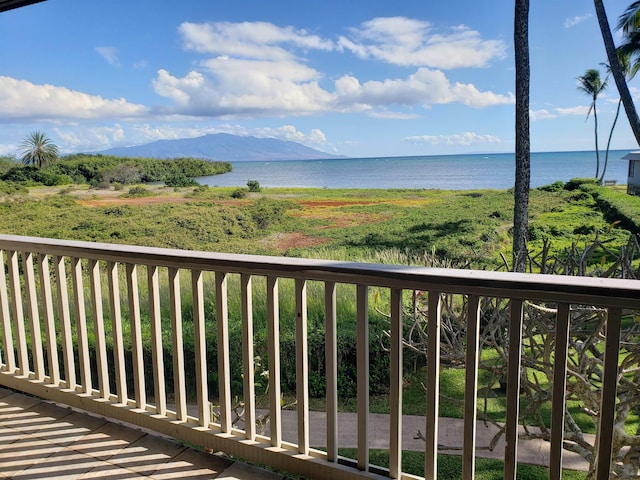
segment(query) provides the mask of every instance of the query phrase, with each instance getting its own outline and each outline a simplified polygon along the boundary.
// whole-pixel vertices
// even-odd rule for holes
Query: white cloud
[[[593,16],[592,14],[588,13],[587,14],[571,17],[564,20],[563,26],[566,28],[571,28],[587,20]]]
[[[304,30],[291,27],[281,27],[265,22],[244,22],[240,23],[220,22],[215,22],[200,24],[184,22],[179,28],[185,48],[203,53],[234,56],[244,58],[258,58],[268,60],[287,60],[292,58],[293,54],[281,45],[297,48],[313,50],[331,50],[335,48],[332,41],[323,39]]]
[[[65,119],[129,118],[140,116],[148,112],[148,108],[142,105],[129,103],[124,98],[116,99],[106,99],[102,97],[47,84],[37,85],[25,80],[18,80],[10,77],[0,76],[0,109],[3,119],[35,119],[51,121]]]
[[[536,111],[532,110],[530,112],[530,118],[532,121],[548,119],[557,118],[558,115],[546,109],[541,109]]]
[[[11,143],[4,144],[0,143],[0,156],[12,156],[16,155],[16,154],[19,149],[19,145],[17,144],[9,144]]]
[[[392,120],[410,120],[415,119],[421,117],[417,114],[406,113],[393,111],[383,110],[374,110],[372,111],[368,111],[367,115],[374,118]]]
[[[557,113],[561,116],[586,116],[589,110],[589,106],[580,105],[582,106],[568,107],[562,108],[560,107],[555,109]]]
[[[95,48],[96,52],[100,54],[108,63],[115,66],[119,66],[118,52],[117,48],[110,46],[99,46]]]
[[[493,105],[510,104],[514,102],[513,94],[505,95],[479,91],[473,84],[451,83],[442,71],[420,68],[406,79],[392,79],[381,81],[369,81],[362,84],[353,76],[344,76],[336,81],[336,95],[340,104],[350,106],[358,106],[363,111],[377,106],[400,105],[422,105],[427,108],[434,104],[461,103],[474,108],[481,108]]]
[[[472,132],[464,132],[459,134],[441,135],[429,135],[405,137],[403,141],[418,143],[428,143],[434,145],[470,145],[475,144],[498,143],[502,142],[500,138],[492,135],[483,135]]]
[[[375,18],[362,24],[359,28],[351,30],[351,38],[344,36],[340,38],[338,43],[341,48],[348,50],[362,58],[372,58],[385,61],[391,64],[403,66],[423,66],[446,69],[469,67],[486,67],[492,59],[503,59],[506,55],[506,44],[501,40],[482,40],[480,33],[463,26],[454,27],[445,31],[436,31],[431,23],[402,17],[388,17],[386,18]]]
[[[321,147],[326,145],[327,141],[325,134],[319,129],[312,129],[310,133],[306,134],[296,129],[296,127],[292,125],[286,125],[276,128],[270,128],[256,129],[251,131],[251,135],[258,137],[276,138],[281,140],[285,140],[303,144],[315,148]]]
[[[125,137],[125,130],[119,123],[112,126],[92,126],[78,125],[71,128],[67,127],[58,127],[53,129],[56,135],[61,141],[60,147],[63,152],[71,152],[100,150],[109,148],[113,145],[122,142]]]

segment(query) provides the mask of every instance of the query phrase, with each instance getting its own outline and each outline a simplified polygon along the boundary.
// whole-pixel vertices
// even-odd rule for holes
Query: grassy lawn
[[[450,480],[462,480],[462,456],[438,454],[438,478]],[[504,474],[503,470],[504,466],[503,462],[496,460],[476,458],[476,480],[502,480]],[[422,476],[424,472],[424,452],[403,452],[402,463],[402,472]],[[519,463],[517,469],[517,478],[521,480],[545,480],[549,478],[548,469],[543,467]],[[370,450],[370,463],[387,468],[389,464],[388,450]],[[563,470],[563,480],[584,480],[587,473],[569,470]],[[339,455],[355,459],[357,454],[357,449],[339,449]]]

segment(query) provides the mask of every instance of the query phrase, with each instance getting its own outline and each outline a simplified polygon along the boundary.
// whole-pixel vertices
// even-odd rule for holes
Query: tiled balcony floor
[[[251,480],[256,479],[283,480],[282,476],[246,465],[217,455],[207,454],[137,429],[62,407],[31,397],[0,388],[0,479],[94,479],[111,480],[144,479],[164,480],[177,478],[192,480],[216,479],[233,480]]]

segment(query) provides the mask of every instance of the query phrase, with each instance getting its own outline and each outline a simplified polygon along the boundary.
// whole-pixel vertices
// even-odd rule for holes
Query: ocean
[[[256,180],[264,187],[419,189],[471,190],[476,189],[508,189],[514,186],[515,162],[513,153],[487,154],[333,159],[293,161],[232,162],[233,171],[225,174],[198,178],[199,183],[212,186],[246,186],[248,180]],[[595,173],[595,152],[590,151],[574,152],[540,152],[531,154],[531,188],[579,177],[593,177]],[[609,161],[605,178],[624,185],[627,180],[628,162],[621,158],[632,150],[609,151]],[[601,169],[604,162],[604,153],[601,153]]]

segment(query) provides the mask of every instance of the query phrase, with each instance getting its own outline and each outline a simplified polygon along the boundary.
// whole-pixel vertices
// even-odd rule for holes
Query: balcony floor
[[[178,478],[192,480],[221,479],[251,480],[255,479],[284,480],[282,476],[216,455],[203,453],[158,436],[133,428],[24,395],[0,387],[0,478],[23,479],[85,479],[120,480],[144,478],[157,480]]]

